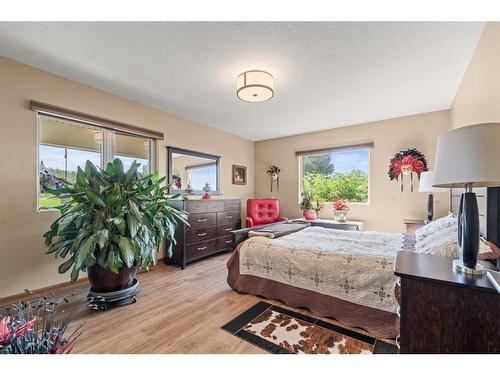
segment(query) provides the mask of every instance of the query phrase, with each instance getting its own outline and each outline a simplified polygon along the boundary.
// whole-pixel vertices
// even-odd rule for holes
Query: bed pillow
[[[451,226],[430,234],[422,240],[416,242],[415,248],[415,252],[450,257],[455,259],[459,257],[458,236],[458,230],[456,226]],[[484,260],[500,258],[500,249],[493,244],[481,238],[478,259]]]
[[[458,223],[458,219],[453,213],[449,213],[448,215],[442,218],[432,221],[426,225],[419,229],[415,231],[415,237],[417,241],[422,240],[433,233],[439,232],[443,229],[453,226],[457,227]]]

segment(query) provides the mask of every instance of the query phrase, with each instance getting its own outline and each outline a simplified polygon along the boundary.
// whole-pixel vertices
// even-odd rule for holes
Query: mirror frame
[[[220,162],[221,158],[220,156],[208,154],[200,152],[169,146],[167,146],[167,173],[169,186],[172,182],[172,154],[175,153],[183,154],[188,156],[192,156],[215,160],[216,166],[216,177],[217,189],[209,191],[211,195],[221,195],[221,189],[220,182],[221,184],[220,171]],[[194,190],[190,193],[187,193],[186,190],[178,189],[174,189],[170,186],[167,193],[172,194],[177,194],[179,193],[185,195],[203,195],[205,191],[201,190]]]

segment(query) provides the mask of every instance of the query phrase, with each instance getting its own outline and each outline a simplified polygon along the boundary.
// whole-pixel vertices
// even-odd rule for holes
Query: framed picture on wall
[[[247,181],[247,169],[245,166],[233,165],[232,170],[232,183],[238,185],[246,185]]]

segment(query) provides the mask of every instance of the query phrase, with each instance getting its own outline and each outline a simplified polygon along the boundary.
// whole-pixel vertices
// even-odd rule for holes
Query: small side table
[[[404,251],[400,251],[397,255],[394,274],[401,278],[400,316],[400,354],[420,353],[462,354],[473,353],[500,353],[500,296],[485,274],[481,276],[468,277],[453,271],[452,258]],[[490,263],[480,262],[486,268],[494,268]]]
[[[294,220],[307,221],[311,222],[311,226],[316,226],[326,228],[345,230],[359,231],[363,230],[363,222],[359,221],[351,221],[339,222],[334,220],[324,219],[306,220],[303,218],[294,219]]]
[[[404,219],[403,221],[407,233],[415,233],[415,231],[422,227],[426,225],[426,221],[424,220]]]

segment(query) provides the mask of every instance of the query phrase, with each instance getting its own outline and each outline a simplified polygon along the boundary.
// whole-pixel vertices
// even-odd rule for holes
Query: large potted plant
[[[169,201],[175,197],[168,198],[165,193],[169,187],[164,183],[165,178],[158,178],[158,174],[143,175],[137,171],[140,164],[134,161],[128,171],[124,171],[123,165],[119,158],[114,160],[103,169],[98,168],[87,160],[84,170],[78,168],[75,184],[65,181],[64,188],[48,191],[64,200],[64,204],[57,207],[61,214],[59,218],[53,222],[49,231],[44,235],[49,254],[53,253],[56,257],[69,258],[59,266],[59,273],[65,273],[71,269],[71,280],[76,281],[81,271],[87,272],[92,291],[102,293],[118,291],[130,287],[139,268],[147,269],[152,264],[156,264],[158,248],[163,238],[169,243],[168,250],[170,254],[177,222],[187,222],[187,213],[170,205]]]

